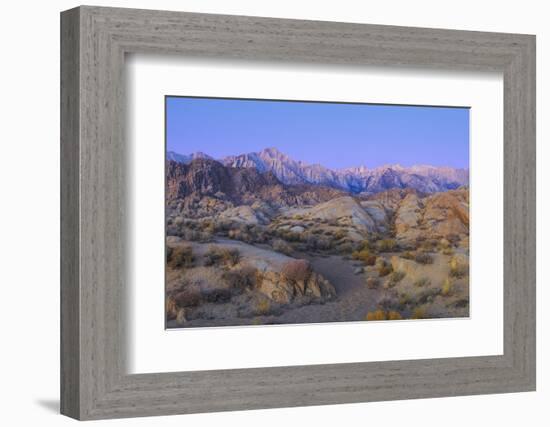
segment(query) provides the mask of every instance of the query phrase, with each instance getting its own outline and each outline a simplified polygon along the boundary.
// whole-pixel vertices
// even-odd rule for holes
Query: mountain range
[[[406,167],[398,165],[386,165],[374,168],[368,168],[364,166],[335,170],[330,169],[318,164],[310,164],[295,160],[275,148],[266,148],[259,152],[255,152],[215,159],[201,152],[184,155],[171,151],[167,151],[167,159],[182,164],[188,164],[197,159],[215,160],[225,166],[232,168],[252,168],[261,173],[272,173],[282,184],[293,185],[309,184],[334,188],[356,194],[363,193],[372,194],[392,189],[413,189],[425,193],[432,193],[450,190],[469,185],[469,169],[421,165]]]

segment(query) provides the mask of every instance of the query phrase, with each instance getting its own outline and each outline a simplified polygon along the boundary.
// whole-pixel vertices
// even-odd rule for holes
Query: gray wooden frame
[[[475,394],[527,391],[535,390],[535,36],[416,28],[94,7],[84,6],[61,13],[61,413],[79,419],[92,419],[299,406]],[[490,70],[504,73],[504,355],[494,356],[209,371],[128,375],[125,370],[125,284],[126,272],[124,94],[124,54],[137,52],[174,54],[198,57],[236,58],[330,64],[412,66],[456,70]]]

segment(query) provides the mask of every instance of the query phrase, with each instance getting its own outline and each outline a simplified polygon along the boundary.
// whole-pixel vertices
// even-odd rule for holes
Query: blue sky
[[[469,167],[469,108],[329,103],[175,97],[166,97],[166,128],[167,150],[185,154],[201,151],[215,158],[258,151],[268,147],[275,147],[296,160],[320,164],[333,169],[363,165],[370,167],[397,163],[407,167],[416,164],[427,164],[437,166]]]

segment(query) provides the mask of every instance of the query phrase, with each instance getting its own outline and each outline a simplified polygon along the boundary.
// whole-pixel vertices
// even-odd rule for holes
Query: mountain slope
[[[332,170],[318,164],[308,164],[293,159],[274,148],[267,148],[259,152],[249,153],[233,156],[229,156],[219,160],[223,165],[233,168],[253,168],[261,173],[272,172],[281,183],[290,185],[305,184],[321,185],[338,189],[357,194],[362,193],[372,194],[392,189],[413,189],[426,193],[433,193],[455,189],[469,184],[469,171],[465,169],[460,169],[422,165],[406,168],[399,165],[389,165],[371,169],[363,166],[338,170]],[[169,151],[168,158],[181,163],[188,163],[195,158],[211,158],[203,153],[195,153],[188,156],[183,156]]]

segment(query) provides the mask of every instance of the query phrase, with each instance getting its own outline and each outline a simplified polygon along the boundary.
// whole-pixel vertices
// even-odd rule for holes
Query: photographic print
[[[469,108],[332,102],[165,96],[166,187],[165,191],[166,269],[166,328],[175,328],[427,319],[469,317]]]

